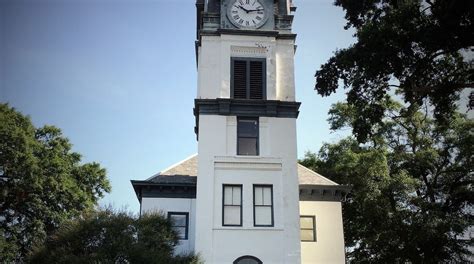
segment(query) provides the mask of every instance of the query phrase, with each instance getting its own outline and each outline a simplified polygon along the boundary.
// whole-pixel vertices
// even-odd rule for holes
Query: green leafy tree
[[[346,138],[334,144],[325,144],[318,153],[308,153],[301,163],[327,176],[341,184],[347,184],[353,187],[351,194],[343,205],[346,246],[351,263],[465,263],[470,253],[467,247],[473,243],[465,233],[473,224],[473,170],[474,122],[456,112],[447,124],[440,125],[431,118],[427,107],[405,107],[386,98],[382,102],[386,112],[382,121],[374,126],[372,135],[368,139],[367,143],[361,144],[353,137]],[[333,129],[348,127],[353,129],[354,120],[358,118],[358,110],[350,104],[338,103],[331,108],[329,120]]]
[[[355,29],[356,43],[347,48],[339,50],[315,73],[316,81],[315,89],[323,96],[328,96],[337,91],[339,80],[347,90],[347,101],[358,114],[352,121],[353,132],[359,142],[364,142],[373,131],[373,126],[382,121],[386,107],[381,101],[385,95],[396,90],[408,105],[421,105],[424,99],[429,99],[434,108],[434,117],[440,124],[449,123],[449,118],[455,111],[460,92],[465,88],[474,88],[474,49],[474,1],[470,0],[335,0],[335,5],[343,7],[347,22],[346,29],[351,28]]]
[[[96,163],[81,163],[81,156],[77,153],[71,151],[71,145],[58,128],[51,126],[35,128],[28,117],[24,116],[6,104],[0,104],[0,262],[21,262],[31,249],[33,244],[41,242],[58,228],[62,221],[75,217],[85,210],[93,208],[104,193],[110,191],[110,185],[107,179],[105,170]]]
[[[77,219],[63,223],[57,233],[50,237],[45,244],[36,249],[30,260],[33,263],[149,263],[171,264],[188,263],[198,263],[198,259],[195,255],[175,256],[173,252],[174,247],[178,242],[177,234],[172,228],[170,221],[160,214],[147,214],[137,218],[125,212],[115,212],[110,209],[94,212],[90,212]]]

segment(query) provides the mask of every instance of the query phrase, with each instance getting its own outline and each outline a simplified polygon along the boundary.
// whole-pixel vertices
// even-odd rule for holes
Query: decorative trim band
[[[256,30],[252,30],[232,29],[218,29],[217,32],[220,36],[220,34],[239,35],[259,36],[273,37],[277,37],[279,33],[278,31],[272,31]]]
[[[250,232],[258,230],[259,231],[267,231],[272,232],[270,231],[279,232],[284,231],[284,229],[280,227],[244,227],[236,226],[238,227],[232,226],[225,226],[223,227],[217,226],[212,228],[214,230],[230,230],[228,231],[237,230],[243,232],[248,231]]]
[[[199,33],[201,37],[202,36],[219,36],[224,34],[231,35],[238,35],[255,36],[274,37],[278,39],[296,39],[297,35],[298,34],[288,33],[281,33],[278,31],[272,31],[252,30],[230,29],[219,29],[215,30],[205,29],[201,29]]]
[[[217,99],[195,99],[194,116],[195,114],[195,132],[198,137],[199,119],[199,115],[221,115],[230,116],[263,117],[292,118],[297,118],[299,113],[300,102],[273,100],[263,100],[241,99],[215,98]]]
[[[155,183],[148,181],[136,181],[132,180],[131,182],[132,184],[138,199],[141,203],[143,197],[148,198],[183,198],[196,199],[196,183]]]
[[[282,171],[282,162],[281,158],[254,156],[215,156],[214,161],[214,167],[217,169],[244,169],[261,170]]]
[[[247,163],[261,163],[270,164],[268,163],[275,164],[281,164],[282,162],[282,158],[278,157],[257,156],[247,156],[233,155],[231,156],[214,156],[214,162],[221,162],[226,163],[224,162],[236,163],[240,162]]]
[[[215,115],[260,117],[261,116],[269,117],[292,118],[297,118],[299,113],[300,102],[273,100],[264,100],[238,99],[215,98],[217,99],[195,99],[194,116],[203,115]]]
[[[167,184],[155,183],[148,181],[136,181],[132,180],[131,182],[140,204],[143,197],[148,198],[181,198],[196,199],[196,183],[169,183]],[[350,186],[340,185],[299,185],[299,201],[334,201],[338,202],[343,201],[350,192],[351,188]],[[264,165],[270,165],[275,166],[278,164],[272,163]],[[247,165],[247,162],[240,165]]]
[[[282,167],[282,165],[281,164],[271,163],[265,163],[243,162],[215,162],[215,166],[214,164],[215,169],[228,170],[250,170],[248,169],[254,170],[275,171],[281,171]]]
[[[267,51],[267,49],[262,47],[253,47],[235,46],[231,46],[231,54],[234,55],[256,55],[254,54],[261,55],[265,55]]]
[[[299,185],[299,201],[337,201],[339,202],[344,200],[347,195],[350,191],[350,186],[340,185]]]

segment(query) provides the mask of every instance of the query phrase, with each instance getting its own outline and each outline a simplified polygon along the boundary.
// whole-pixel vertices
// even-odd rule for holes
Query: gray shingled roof
[[[178,163],[173,165],[166,169],[154,175],[146,180],[156,183],[196,183],[197,175],[197,164],[198,158],[197,154],[195,154]],[[300,185],[338,185],[338,184],[311,170],[300,164],[298,164],[297,168],[299,181]]]
[[[298,164],[298,169],[297,167],[299,182],[300,185],[339,185],[333,181],[332,181],[327,178],[300,164]]]
[[[175,164],[158,173],[157,175],[165,176],[176,175],[185,175],[195,177],[197,177],[197,163],[198,161],[197,154],[195,154]]]
[[[177,163],[158,173],[147,179],[149,181],[156,183],[196,183],[197,177],[197,154],[195,154]]]

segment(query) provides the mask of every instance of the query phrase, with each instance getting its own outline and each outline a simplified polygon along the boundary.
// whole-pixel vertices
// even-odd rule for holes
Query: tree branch
[[[417,92],[428,93],[440,88],[444,88],[446,87],[436,86],[426,86],[420,87],[421,86],[413,88],[413,91]],[[454,90],[464,88],[474,88],[474,83],[454,83],[456,84],[446,85],[442,85],[444,86],[448,86],[448,88],[452,88]]]

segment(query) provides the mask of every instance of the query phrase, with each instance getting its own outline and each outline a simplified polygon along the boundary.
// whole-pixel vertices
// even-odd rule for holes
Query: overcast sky
[[[139,204],[130,183],[131,179],[143,180],[198,151],[194,131],[193,100],[196,94],[196,70],[194,45],[196,25],[195,0],[0,0],[0,102],[7,102],[21,112],[30,116],[36,127],[48,124],[58,126],[74,145],[73,150],[82,154],[85,162],[96,161],[106,168],[112,184],[112,192],[101,201],[101,205],[111,204],[118,208],[125,208],[138,213]],[[333,0],[294,0],[297,9],[292,30],[298,34],[297,41],[298,46],[295,60],[297,100],[302,102],[298,123],[298,155],[301,159],[307,150],[318,151],[323,142],[333,142],[342,137],[340,133],[331,133],[326,120],[329,106],[344,97],[343,92],[328,98],[320,98],[313,89],[315,70],[330,57],[335,50],[346,47],[353,42],[352,33],[342,29],[345,23],[343,9],[332,5]]]

